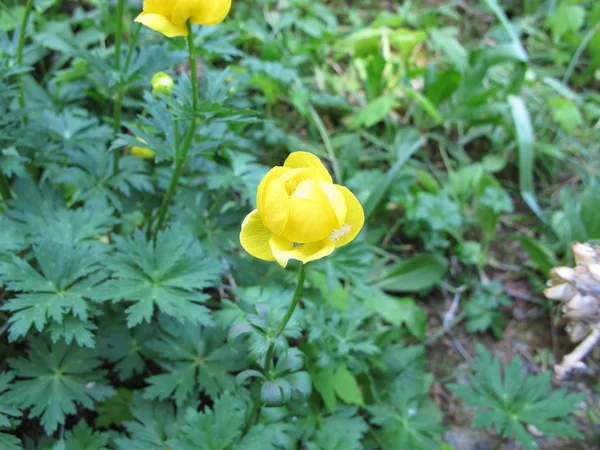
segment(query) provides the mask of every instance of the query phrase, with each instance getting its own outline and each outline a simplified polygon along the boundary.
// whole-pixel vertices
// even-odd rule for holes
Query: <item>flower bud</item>
[[[155,152],[154,151],[144,147],[136,146],[132,146],[130,150],[131,150],[131,154],[137,157],[145,159],[150,159],[154,158],[155,154]],[[136,139],[144,144],[148,144],[144,140],[138,137],[136,137]]]
[[[174,87],[174,82],[172,77],[164,72],[158,72],[152,77],[151,82],[153,88],[152,92],[154,95],[161,94],[166,96],[170,96],[172,91]]]

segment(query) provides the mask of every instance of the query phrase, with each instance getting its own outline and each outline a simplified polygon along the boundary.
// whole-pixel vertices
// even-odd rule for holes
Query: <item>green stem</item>
[[[6,176],[3,172],[0,172],[0,194],[6,201],[12,198],[11,190],[10,188],[10,184]]]
[[[121,67],[121,49],[123,30],[123,18],[125,7],[125,0],[118,0],[117,5],[116,30],[115,41],[115,71],[119,74]],[[121,82],[120,80],[116,87],[117,92],[113,108],[113,133],[115,137],[120,131],[121,127],[122,105],[124,94]],[[113,154],[113,173],[117,175],[120,155],[120,150],[115,150]],[[122,77],[118,75],[120,79]]]
[[[270,372],[271,364],[273,356],[275,342],[279,336],[280,336],[291,317],[300,299],[303,290],[304,282],[306,276],[307,266],[306,264],[302,264],[299,274],[295,291],[292,300],[284,317],[278,327],[272,339],[267,352],[264,370],[265,375],[268,377]]]
[[[133,55],[133,51],[136,46],[141,31],[142,25],[141,23],[137,23],[133,36],[130,41],[128,51],[125,62],[123,72],[127,75]]]
[[[23,61],[23,53],[25,41],[27,24],[31,13],[33,4],[33,0],[28,0],[26,4],[25,9],[20,28],[19,33],[16,58],[17,56],[17,65],[21,66]],[[23,81],[23,74],[19,75],[20,87],[20,104],[21,108],[25,108],[25,91]]]
[[[495,447],[495,450],[501,450],[503,442],[505,430],[503,429],[499,437]]]
[[[194,137],[197,126],[196,118],[194,117],[191,122],[181,149],[176,149],[175,168],[168,188],[157,215],[156,232],[160,230],[164,222],[168,207],[175,192],[178,181],[183,172],[188,152]],[[194,42],[194,38],[190,22],[188,20],[187,25],[188,35],[187,39],[189,54],[189,59],[191,74],[192,100],[192,105],[194,114],[198,109],[198,98],[197,69],[196,56]]]
[[[313,106],[310,103],[308,109],[311,118],[319,133],[327,152],[329,158],[332,164],[334,174],[335,182],[342,184],[342,179],[341,172],[333,146],[329,137],[327,129],[320,116]]]
[[[568,84],[569,81],[576,68],[577,65],[584,51],[594,36],[596,32],[600,32],[600,24],[597,24],[588,31],[588,32],[577,49],[566,71],[562,80],[564,84]]]

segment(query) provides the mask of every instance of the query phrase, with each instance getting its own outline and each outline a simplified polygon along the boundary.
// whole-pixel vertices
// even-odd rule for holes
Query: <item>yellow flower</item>
[[[144,147],[134,146],[132,146],[130,150],[133,155],[144,159],[150,159],[154,158],[155,154],[155,152],[154,151]],[[136,139],[144,144],[148,144],[144,140],[138,137],[136,137]]]
[[[189,19],[192,24],[198,24],[208,26],[215,25],[223,21],[229,12],[231,5],[231,0],[144,0],[142,13],[138,15],[135,21],[141,23],[149,28],[162,34],[168,37],[183,36],[188,36],[186,23]]]
[[[305,263],[325,257],[332,253],[335,248],[348,244],[358,235],[364,223],[364,213],[362,207],[354,195],[345,187],[333,184],[333,180],[325,167],[316,156],[305,152],[296,152],[289,155],[283,166],[276,166],[269,171],[259,184],[257,191],[257,209],[251,212],[242,223],[240,241],[245,250],[253,256],[268,261],[276,261],[285,268],[290,259],[295,259]]]
[[[172,77],[164,72],[158,72],[154,74],[151,80],[152,90],[153,94],[162,94],[170,97],[172,91],[174,87],[174,82]]]

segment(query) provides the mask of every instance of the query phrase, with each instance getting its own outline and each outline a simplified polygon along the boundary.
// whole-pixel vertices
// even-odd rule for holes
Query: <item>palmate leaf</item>
[[[65,151],[69,162],[67,167],[59,166],[52,169],[54,182],[64,184],[73,189],[72,201],[83,201],[94,206],[99,207],[110,204],[119,211],[123,209],[123,196],[130,197],[132,189],[143,192],[153,192],[153,187],[147,173],[147,169],[143,161],[132,156],[124,156],[119,159],[119,169],[116,175],[113,169],[113,155],[102,148],[94,148],[86,151],[78,150]]]
[[[47,434],[53,433],[60,424],[64,424],[66,415],[75,414],[77,405],[90,409],[94,409],[94,403],[114,394],[114,390],[103,382],[103,371],[97,369],[102,362],[95,357],[95,352],[73,344],[68,345],[61,341],[49,347],[42,339],[31,339],[28,358],[9,359],[9,363],[20,380],[15,382],[7,397],[12,403],[21,405],[24,409],[31,407],[28,417],[41,417],[41,422]]]
[[[54,450],[108,450],[109,436],[107,432],[98,432],[94,431],[82,420],[71,430],[65,433],[65,438],[58,441],[51,449]]]
[[[5,433],[0,433],[0,447],[4,450],[22,450],[23,446],[20,440],[16,437],[12,435]]]
[[[112,278],[94,293],[98,300],[127,301],[134,303],[126,309],[128,327],[132,327],[144,321],[150,322],[156,306],[162,312],[177,319],[181,324],[189,321],[198,325],[212,325],[212,319],[207,308],[201,303],[210,297],[203,290],[218,283],[223,267],[219,260],[205,253],[196,238],[184,229],[175,227],[159,232],[155,244],[146,239],[142,231],[137,230],[130,239],[115,235],[116,253],[106,261],[106,266],[113,271]]]
[[[104,316],[99,326],[98,349],[102,356],[114,364],[113,370],[119,379],[123,381],[127,380],[144,371],[145,365],[144,356],[148,356],[148,350],[144,348],[144,343],[150,340],[153,336],[156,327],[146,324],[142,324],[130,329],[126,325],[121,305],[117,305],[115,313]],[[114,320],[114,316],[118,316],[122,320]]]
[[[17,197],[9,202],[10,207],[6,212],[6,226],[1,224],[3,232],[0,238],[0,250],[4,236],[4,230],[18,234],[19,241],[22,241],[21,247],[36,242],[40,235],[40,231],[44,229],[44,235],[52,237],[58,241],[78,243],[85,240],[92,240],[98,248],[103,247],[94,237],[107,234],[115,221],[112,208],[89,205],[79,209],[67,209],[62,193],[57,191],[47,184],[38,185],[31,180],[25,178],[17,180],[13,187]]]
[[[550,372],[528,376],[524,374],[521,360],[516,356],[506,367],[503,374],[499,359],[491,355],[482,345],[478,344],[478,354],[473,366],[475,372],[470,378],[472,386],[454,384],[448,387],[464,400],[466,405],[485,409],[479,411],[473,423],[473,427],[493,428],[499,433],[504,432],[505,436],[513,436],[528,450],[536,448],[535,438],[526,431],[524,424],[531,424],[542,433],[549,436],[556,435],[563,437],[582,437],[575,429],[569,416],[577,404],[585,400],[585,394],[567,394],[564,389],[552,391]]]
[[[15,407],[10,399],[10,394],[4,392],[11,388],[10,383],[15,375],[9,372],[0,373],[0,429],[9,428],[7,429],[14,428],[15,424],[11,423],[11,420],[20,416],[21,416],[21,411]],[[5,433],[0,433],[0,448],[4,450],[18,450],[22,449],[21,441],[15,436]]]
[[[133,403],[131,407],[131,411],[135,419],[131,421],[125,422],[123,424],[129,436],[121,438],[116,438],[114,441],[118,450],[164,450],[168,447],[166,441],[174,435],[185,418],[176,415],[173,405],[169,403],[152,402],[143,400],[140,395],[134,395]]]
[[[359,408],[355,407],[345,407],[339,409],[336,413],[323,419],[319,428],[314,435],[306,444],[307,450],[336,450],[340,449],[349,450],[358,450],[362,449],[361,440],[369,428],[368,425],[361,416],[357,414]]]
[[[218,394],[225,390],[233,390],[235,386],[235,378],[230,372],[242,370],[243,366],[243,354],[236,353],[233,349],[226,344],[226,331],[218,328],[197,326],[188,322],[183,326],[175,320],[163,316],[160,321],[162,332],[157,338],[146,343],[145,346],[156,354],[156,362],[166,369],[167,373],[153,376],[145,380],[150,384],[144,394],[144,398],[164,400],[172,395],[179,406],[194,393],[203,390],[212,398],[216,398]]]
[[[383,450],[409,449],[414,450],[428,450],[439,447],[440,443],[439,437],[443,429],[441,425],[441,413],[438,407],[428,396],[429,389],[433,381],[433,376],[425,372],[424,346],[410,346],[395,345],[388,348],[384,355],[384,362],[388,369],[385,375],[394,374],[394,379],[388,386],[384,402],[366,408],[372,416],[370,422],[381,427],[377,434]]]
[[[226,392],[217,399],[211,409],[206,406],[202,412],[192,408],[187,409],[185,422],[179,429],[177,434],[166,442],[166,448],[181,450],[195,450],[199,449],[208,450],[279,450],[283,448],[291,448],[290,440],[287,436],[287,427],[276,424],[259,424],[254,426],[242,437],[247,412],[247,405],[240,396],[235,396]]]
[[[10,290],[18,293],[15,297],[8,300],[1,309],[14,312],[10,319],[9,341],[13,341],[26,334],[33,324],[41,332],[50,319],[54,326],[52,332],[54,342],[63,336],[69,344],[75,338],[80,345],[93,347],[94,341],[90,331],[95,326],[88,324],[90,309],[87,301],[93,289],[109,275],[101,269],[98,260],[98,253],[92,244],[85,242],[76,245],[58,242],[48,236],[44,236],[38,245],[33,246],[33,254],[40,269],[40,273],[27,261],[16,256],[10,261],[0,262],[0,281]]]
[[[214,404],[212,409],[205,407],[203,413],[191,408],[187,410],[185,423],[181,427],[178,436],[167,441],[167,445],[171,448],[182,450],[195,450],[199,448],[206,450],[213,450],[232,449],[241,437],[246,413],[246,405],[240,397],[235,397],[228,393],[224,393]]]

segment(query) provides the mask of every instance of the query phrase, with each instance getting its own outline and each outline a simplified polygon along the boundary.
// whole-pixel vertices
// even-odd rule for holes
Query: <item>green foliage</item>
[[[374,432],[378,436],[377,441],[383,449],[408,448],[418,450],[436,448],[440,446],[439,434],[444,430],[440,425],[441,419],[441,414],[438,407],[427,395],[433,379],[425,373],[423,362],[420,357],[424,349],[420,347],[408,347],[404,349],[392,349],[398,353],[389,356],[386,362],[389,371],[396,375],[387,387],[384,402],[371,406],[367,408],[371,416],[370,422],[382,428]]]
[[[14,374],[9,372],[0,373],[0,428],[2,429],[11,428],[16,420],[21,416],[21,412],[10,399],[10,393],[8,391],[11,387],[10,383],[14,378]],[[0,444],[7,450],[19,450],[21,447],[21,441],[16,437],[10,434],[0,432]]]
[[[0,448],[41,450],[330,449],[446,449],[441,422],[455,428],[454,399],[443,393],[467,366],[445,338],[463,336],[467,353],[481,334],[534,355],[547,353],[548,329],[535,325],[556,319],[554,310],[536,302],[521,303],[518,293],[537,298],[552,267],[570,264],[572,242],[600,240],[598,130],[600,103],[595,87],[600,75],[600,5],[589,1],[388,2],[387,6],[365,0],[317,2],[306,0],[235,2],[228,17],[216,27],[193,26],[196,60],[191,66],[184,37],[167,38],[134,22],[143,2],[65,2],[36,0],[25,24],[26,2],[2,2],[0,10],[0,335],[6,336],[0,386]],[[257,185],[269,170],[298,149],[318,155],[339,184],[349,187],[364,207],[365,227],[353,242],[310,264],[298,306],[280,333],[300,267],[296,260],[285,269],[249,256],[239,247],[240,224],[256,204]],[[497,360],[481,352],[474,364],[473,388],[453,387],[477,419],[476,423],[533,446],[530,424],[551,440],[552,433],[574,438],[580,428],[589,447],[595,438],[568,418],[580,397],[551,389],[547,373],[526,377],[516,359],[502,372]],[[171,95],[153,94],[150,80],[159,70],[173,76]],[[136,156],[133,145],[153,151],[147,160]],[[527,343],[520,333],[502,336],[508,322],[511,330],[527,330]],[[124,6],[122,24],[116,11]]]
[[[503,327],[504,321],[501,306],[511,306],[510,301],[503,292],[502,284],[496,280],[488,284],[476,286],[475,290],[472,295],[464,307],[467,317],[467,331],[472,332],[484,332],[491,329],[497,338],[501,338],[503,334]]]
[[[66,416],[76,413],[78,405],[92,410],[96,401],[100,401],[113,394],[114,390],[103,381],[104,371],[99,369],[101,362],[94,353],[73,343],[68,345],[60,341],[49,347],[45,342],[39,339],[31,339],[27,358],[10,359],[9,363],[18,380],[14,382],[8,397],[12,404],[17,404],[24,408],[32,407],[28,414],[29,417],[40,417],[41,423],[47,433],[53,433],[60,424],[64,424]]]
[[[207,308],[200,303],[210,297],[200,291],[215,284],[222,271],[222,264],[204,251],[196,239],[183,229],[175,227],[159,232],[155,243],[146,239],[140,230],[136,230],[132,238],[115,237],[116,251],[105,263],[113,276],[96,291],[96,298],[100,300],[127,301],[135,302],[126,309],[128,327],[150,321],[156,307],[162,312],[177,319],[181,322],[189,321],[198,325],[211,325],[212,321]]]
[[[564,437],[579,436],[568,416],[576,405],[584,400],[584,394],[567,394],[566,390],[551,391],[551,374],[547,372],[537,375],[524,375],[521,360],[516,356],[502,372],[499,359],[491,355],[483,346],[479,345],[477,357],[473,365],[474,374],[470,376],[471,386],[454,384],[450,386],[454,393],[463,398],[467,405],[483,409],[478,412],[473,423],[474,427],[492,428],[506,436],[514,436],[527,449],[537,449],[536,440],[526,431],[524,424],[531,425],[545,435],[556,435]]]
[[[165,318],[159,322],[162,333],[143,344],[155,355],[154,361],[165,369],[165,373],[152,376],[146,379],[149,386],[145,389],[144,397],[150,399],[159,399],[174,398],[177,404],[182,405],[194,392],[203,391],[214,399],[223,390],[232,390],[235,386],[234,378],[229,372],[239,371],[243,367],[240,355],[228,346],[225,342],[226,333],[222,329],[198,326],[188,322],[183,326],[175,320]]]
[[[57,243],[49,236],[43,236],[38,244],[33,247],[32,255],[40,269],[40,273],[26,261],[15,256],[11,262],[0,264],[1,279],[8,289],[20,293],[4,305],[2,309],[14,312],[10,320],[11,324],[9,338],[13,341],[25,335],[34,324],[38,331],[42,331],[50,320],[51,335],[54,342],[64,337],[68,345],[74,339],[81,345],[94,348],[94,338],[92,332],[96,327],[89,321],[90,309],[86,298],[90,298],[94,290],[108,275],[102,270],[99,261],[100,254],[92,244],[82,243],[78,245]]]

